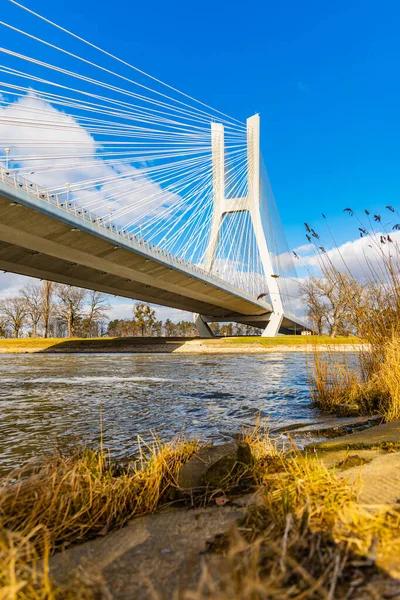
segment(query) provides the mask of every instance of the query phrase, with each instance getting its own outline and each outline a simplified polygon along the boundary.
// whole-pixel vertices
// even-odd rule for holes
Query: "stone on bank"
[[[204,490],[208,488],[217,488],[223,486],[241,465],[249,466],[252,462],[252,456],[250,447],[247,442],[239,441],[235,441],[219,445],[206,447],[201,449],[183,465],[179,472],[177,482],[179,488],[181,492],[185,493]]]

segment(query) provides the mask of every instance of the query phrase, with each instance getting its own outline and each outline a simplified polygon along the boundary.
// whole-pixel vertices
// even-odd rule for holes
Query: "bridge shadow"
[[[193,337],[124,337],[120,338],[104,338],[70,339],[56,343],[38,351],[38,353],[137,353],[170,353],[179,348],[187,342],[196,339]]]

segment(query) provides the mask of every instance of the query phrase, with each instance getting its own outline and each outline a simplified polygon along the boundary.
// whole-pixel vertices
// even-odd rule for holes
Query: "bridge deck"
[[[41,189],[21,178],[8,181],[4,169],[0,169],[0,269],[16,273],[78,286],[212,316],[240,321],[241,315],[267,321],[271,312],[271,306],[263,301],[257,301],[250,296],[198,267],[185,263],[131,236],[121,235],[120,231],[95,221],[70,202],[49,201],[48,191]]]

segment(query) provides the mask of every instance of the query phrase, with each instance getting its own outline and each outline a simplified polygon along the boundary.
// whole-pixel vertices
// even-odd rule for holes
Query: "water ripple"
[[[252,425],[260,413],[264,421],[274,425],[308,422],[318,415],[311,405],[307,381],[307,363],[304,355],[283,353],[270,355],[242,355],[206,356],[100,354],[96,355],[2,355],[0,369],[0,471],[4,472],[33,458],[79,440],[86,444],[95,445],[99,443],[99,417],[101,403],[103,415],[104,444],[110,449],[112,455],[119,458],[136,453],[138,434],[149,441],[152,432],[167,440],[184,429],[187,435],[210,439],[225,439],[238,433],[243,425]]]

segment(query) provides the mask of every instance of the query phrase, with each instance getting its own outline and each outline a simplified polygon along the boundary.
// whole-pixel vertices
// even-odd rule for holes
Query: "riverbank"
[[[320,351],[356,351],[364,347],[357,338],[349,337],[340,337],[332,339],[328,336],[282,336],[274,338],[252,337],[246,336],[208,339],[196,338],[158,338],[154,337],[94,338],[34,338],[0,339],[0,354],[37,353],[152,353],[213,354],[251,354],[277,352],[310,352],[316,349]]]
[[[240,444],[248,445],[253,459],[246,458],[232,471],[232,443],[220,453],[217,463],[206,448],[194,443],[189,444],[183,440],[155,448],[135,469],[108,464],[102,454],[86,453],[48,464],[32,477],[0,488],[0,511],[13,543],[9,553],[0,535],[0,558],[8,569],[0,572],[0,581],[5,587],[13,574],[13,586],[45,592],[42,598],[73,598],[123,600],[134,597],[141,600],[178,598],[182,600],[205,600],[211,597],[219,600],[299,597],[316,600],[394,598],[400,593],[399,574],[400,543],[398,536],[400,517],[397,502],[400,492],[400,423],[373,427],[320,446],[314,446],[304,453],[279,451],[267,434],[256,430],[242,437]],[[30,570],[15,552],[25,548],[18,535],[30,538],[30,551],[44,556],[37,571]],[[199,463],[203,478],[205,462],[208,470],[206,489],[187,489],[183,482],[197,480]],[[49,550],[61,549],[49,560]],[[27,593],[22,598],[40,597]]]

